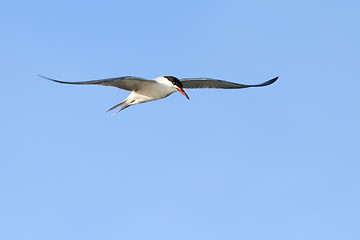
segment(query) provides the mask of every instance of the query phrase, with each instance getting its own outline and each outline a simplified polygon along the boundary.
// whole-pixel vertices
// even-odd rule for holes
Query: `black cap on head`
[[[166,78],[176,86],[180,88],[181,90],[183,86],[181,81],[175,77],[171,76],[163,76]]]

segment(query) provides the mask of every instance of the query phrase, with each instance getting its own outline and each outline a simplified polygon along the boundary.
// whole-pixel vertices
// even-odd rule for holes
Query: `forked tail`
[[[122,102],[112,107],[105,112],[108,112],[115,109],[115,108],[122,107],[117,111],[119,112],[130,106],[130,105],[131,104],[127,103],[127,99]]]

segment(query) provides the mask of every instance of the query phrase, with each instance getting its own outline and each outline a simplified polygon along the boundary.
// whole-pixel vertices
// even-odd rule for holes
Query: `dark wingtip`
[[[77,84],[75,83],[62,81],[54,79],[47,77],[44,76],[39,74],[38,76],[51,81],[64,84]]]
[[[278,80],[279,77],[278,76],[268,81],[269,84],[271,84]]]
[[[279,77],[276,77],[263,83],[257,86],[266,86],[272,84],[277,81]]]
[[[40,74],[38,74],[38,76],[43,78],[46,79],[50,80],[50,79]]]
[[[53,79],[52,79],[39,74],[38,75],[38,76],[51,81],[58,82],[60,81]]]

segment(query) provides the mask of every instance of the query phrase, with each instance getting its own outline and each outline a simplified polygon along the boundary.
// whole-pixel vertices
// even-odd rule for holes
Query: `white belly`
[[[130,104],[137,104],[160,99],[164,98],[177,91],[173,88],[160,83],[158,84],[154,84],[147,87],[131,93],[128,97],[127,99]]]

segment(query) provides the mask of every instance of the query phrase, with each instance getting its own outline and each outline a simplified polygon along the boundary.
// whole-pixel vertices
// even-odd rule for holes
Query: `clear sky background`
[[[360,70],[360,2],[343,0],[265,1],[78,1],[62,0],[58,1],[8,1],[1,4],[0,17],[1,47],[0,63],[2,76],[0,92],[1,122],[0,155],[0,239],[13,240],[91,240],[140,239],[169,240],[266,239],[277,240],[360,239]],[[67,81],[78,81],[130,75],[152,79],[164,75],[183,77],[210,77],[248,84],[255,84],[280,76],[276,83],[268,87],[236,90],[188,90],[189,101],[177,92],[165,99],[131,107],[114,116],[104,111],[126,98],[129,92],[107,87],[61,85],[39,78],[38,74]]]

